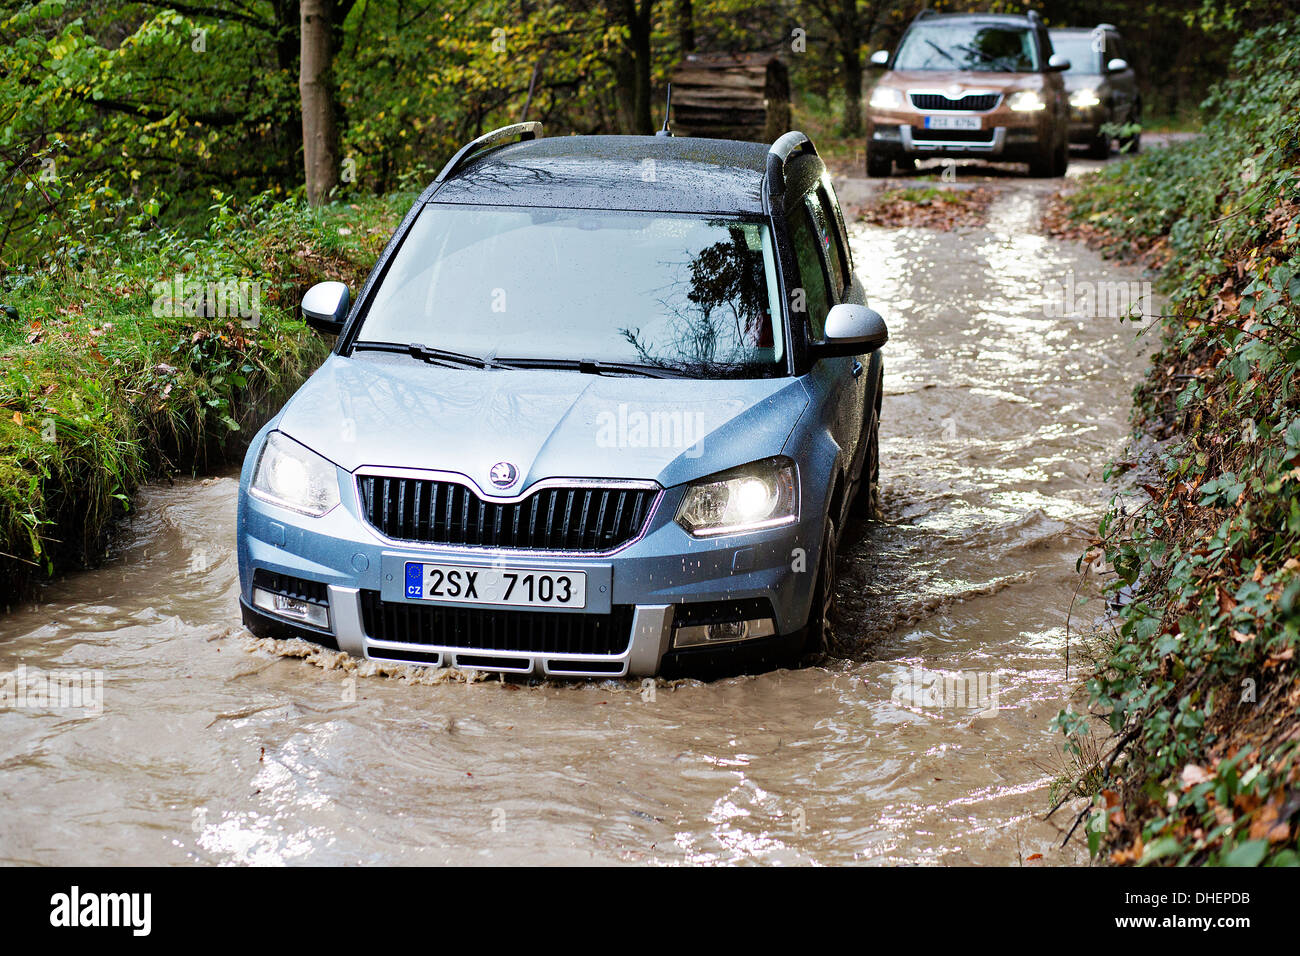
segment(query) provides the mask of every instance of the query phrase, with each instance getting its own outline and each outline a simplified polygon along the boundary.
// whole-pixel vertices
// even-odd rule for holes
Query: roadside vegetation
[[[2,300],[14,312],[0,318],[0,578],[0,607],[32,594],[34,585],[56,571],[83,566],[101,554],[113,518],[129,509],[132,495],[141,482],[177,474],[207,471],[232,460],[266,416],[323,358],[329,343],[303,326],[295,306],[309,284],[333,277],[357,287],[411,195],[313,210],[300,201],[258,199],[241,206],[218,194],[205,233],[168,231],[136,222],[85,249],[51,248],[47,268],[12,278]]]
[[[1070,197],[1065,229],[1124,256],[1145,255],[1156,263],[1169,304],[1157,322],[1161,342],[1146,379],[1136,391],[1136,423],[1152,449],[1149,460],[1115,462],[1110,479],[1140,466],[1158,476],[1116,495],[1087,561],[1103,561],[1114,573],[1108,598],[1118,609],[1114,641],[1088,685],[1092,714],[1065,712],[1057,719],[1083,768],[1074,791],[1094,798],[1078,820],[1093,853],[1120,864],[1296,865],[1300,812],[1300,690],[1296,654],[1300,639],[1300,260],[1300,114],[1281,106],[1300,99],[1300,18],[1245,36],[1231,57],[1238,70],[1211,92],[1204,137],[1154,150],[1093,175]],[[1100,748],[1092,738],[1101,719],[1111,732]]]

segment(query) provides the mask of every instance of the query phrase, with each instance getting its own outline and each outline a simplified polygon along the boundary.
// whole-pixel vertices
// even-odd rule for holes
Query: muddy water
[[[1131,329],[1110,319],[1044,316],[1044,282],[1136,280],[1084,250],[1036,236],[1039,196],[1032,188],[1010,183],[992,209],[988,228],[957,234],[888,230],[858,231],[853,244],[873,301],[891,323],[881,446],[886,521],[859,531],[843,549],[840,590],[846,657],[823,666],[708,684],[603,682],[524,686],[400,671],[375,673],[328,653],[311,662],[278,654],[237,627],[233,476],[149,489],[112,563],[51,587],[44,604],[0,618],[0,672],[101,672],[103,712],[29,706],[0,708],[0,863],[44,863],[841,862],[1013,863],[1037,853],[1048,862],[1083,862],[1043,816],[1048,783],[1061,764],[1049,722],[1067,697],[1063,657],[1075,557],[1104,500],[1099,472],[1124,437],[1128,392],[1142,365]]]

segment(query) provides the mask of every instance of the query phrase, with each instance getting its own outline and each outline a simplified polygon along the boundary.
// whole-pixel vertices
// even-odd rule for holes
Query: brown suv
[[[1037,14],[937,14],[924,10],[908,27],[892,57],[884,50],[872,55],[872,63],[889,67],[872,91],[869,102],[866,159],[868,176],[888,176],[896,160],[902,168],[912,168],[917,157],[949,156],[1027,162],[1034,176],[1063,176],[1068,163],[1069,110],[1061,73],[1071,65],[1064,58],[1054,55],[1047,30]]]

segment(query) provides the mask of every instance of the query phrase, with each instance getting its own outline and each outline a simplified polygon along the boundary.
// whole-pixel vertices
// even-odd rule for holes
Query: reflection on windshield
[[[766,376],[784,374],[783,348],[773,249],[766,224],[738,219],[615,211],[430,205],[421,212],[387,272],[360,330],[358,341],[410,343],[487,358],[637,363],[698,374]]]
[[[1091,35],[1077,35],[1051,36],[1053,51],[1070,61],[1071,65],[1069,72],[1074,73],[1095,74],[1100,72],[1100,59],[1098,53],[1093,50],[1093,41]]]
[[[1034,72],[1039,69],[1037,53],[1031,31],[1024,28],[995,25],[945,24],[917,24],[908,31],[896,57],[894,70],[951,70],[993,72]]]

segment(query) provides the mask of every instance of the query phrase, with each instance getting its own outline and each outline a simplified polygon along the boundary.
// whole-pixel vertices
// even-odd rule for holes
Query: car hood
[[[496,490],[488,476],[493,465],[506,460],[518,468],[519,480],[498,494],[515,494],[540,479],[551,477],[655,479],[666,487],[779,452],[809,401],[806,390],[797,378],[741,380],[660,379],[585,374],[572,371],[455,369],[428,364],[404,356],[370,353],[353,357],[331,356],[285,406],[276,427],[351,472],[363,466],[444,470],[466,475],[485,491]]]
[[[1101,88],[1106,80],[1102,75],[1070,72],[1062,74],[1066,91],[1072,92],[1078,89],[1089,88]]]
[[[989,90],[1003,92],[1028,88],[1039,89],[1044,85],[1043,74],[1025,73],[977,72],[953,70],[896,70],[888,73],[880,80],[881,85],[907,90],[919,89],[940,91],[959,98],[966,90]]]

